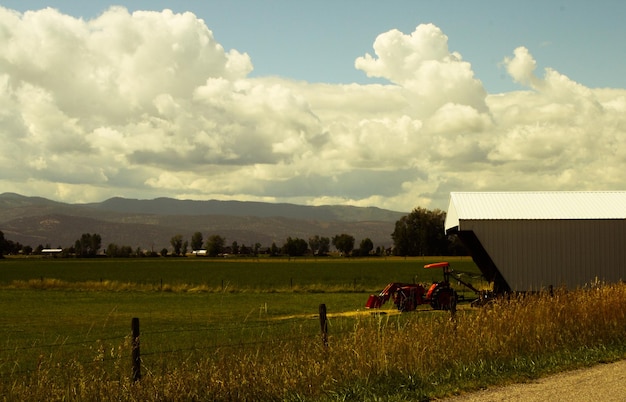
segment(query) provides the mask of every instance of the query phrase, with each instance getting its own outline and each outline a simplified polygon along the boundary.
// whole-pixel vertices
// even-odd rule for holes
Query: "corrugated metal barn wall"
[[[469,230],[473,231],[513,291],[534,291],[544,289],[551,285],[555,287],[563,286],[572,289],[591,283],[597,278],[602,281],[615,282],[626,280],[626,220],[459,220],[459,230],[464,231]]]

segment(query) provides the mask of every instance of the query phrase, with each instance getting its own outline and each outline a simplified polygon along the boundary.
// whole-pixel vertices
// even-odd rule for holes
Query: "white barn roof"
[[[626,219],[626,191],[616,191],[612,192],[452,192],[445,222],[445,230],[459,226],[459,220],[495,220],[510,219],[514,220],[559,219]]]

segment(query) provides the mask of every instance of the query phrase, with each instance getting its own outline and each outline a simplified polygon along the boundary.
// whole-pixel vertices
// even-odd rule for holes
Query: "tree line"
[[[204,255],[214,257],[228,254],[257,256],[261,253],[273,256],[285,255],[292,257],[309,255],[318,256],[325,256],[329,254],[332,246],[343,255],[358,256],[373,255],[373,243],[368,237],[362,240],[359,248],[355,249],[355,238],[348,234],[339,234],[331,238],[317,235],[311,237],[307,240],[296,237],[288,237],[280,247],[274,241],[270,247],[263,247],[259,242],[249,246],[234,241],[229,245],[224,237],[215,234],[208,237],[205,243],[201,232],[195,232],[191,238],[191,242],[183,241],[182,234],[175,235],[170,241],[174,255],[186,255],[189,246],[194,252],[203,251]],[[382,254],[381,248],[377,248],[374,254]]]
[[[349,257],[390,255],[405,256],[450,255],[465,255],[466,251],[459,243],[456,237],[447,237],[444,232],[445,212],[438,210],[430,210],[418,207],[395,223],[394,230],[390,235],[393,241],[393,247],[389,249],[380,246],[375,248],[371,239],[363,238],[357,246],[354,236],[344,233],[329,237],[316,235],[306,239],[288,237],[280,247],[274,242],[270,247],[263,247],[259,242],[252,245],[239,244],[236,240],[227,245],[227,239],[217,234],[210,234],[205,241],[202,232],[194,232],[189,241],[180,234],[174,235],[170,240],[171,249],[164,247],[158,252],[109,243],[101,254],[102,240],[99,234],[84,233],[76,240],[73,246],[62,250],[61,256],[92,257],[103,255],[110,257],[138,257],[185,256],[191,251],[197,255],[213,257],[228,255],[257,256],[264,253],[274,257],[280,255],[293,257],[309,255],[318,256],[325,256],[329,254],[332,246],[343,256]],[[22,254],[41,253],[45,248],[41,245],[34,249],[6,239],[0,230],[0,257],[5,254]]]

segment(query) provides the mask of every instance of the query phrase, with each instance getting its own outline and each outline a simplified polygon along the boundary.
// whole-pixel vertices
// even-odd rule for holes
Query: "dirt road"
[[[589,368],[570,371],[547,377],[531,382],[491,388],[442,400],[446,402],[469,402],[522,401],[526,402],[535,401],[565,401],[569,402],[580,401],[596,401],[609,402],[626,401],[626,360],[613,363],[601,364]]]

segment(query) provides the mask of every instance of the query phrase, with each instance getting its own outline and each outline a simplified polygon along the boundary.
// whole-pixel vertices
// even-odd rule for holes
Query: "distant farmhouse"
[[[41,250],[41,253],[45,255],[51,255],[58,254],[62,253],[63,249],[59,248],[45,248]]]
[[[519,291],[535,291],[561,287],[572,289],[590,284],[597,280],[612,283],[626,280],[626,192],[452,192],[445,222],[446,234],[455,234],[467,248],[486,279],[494,283],[494,292]]]

